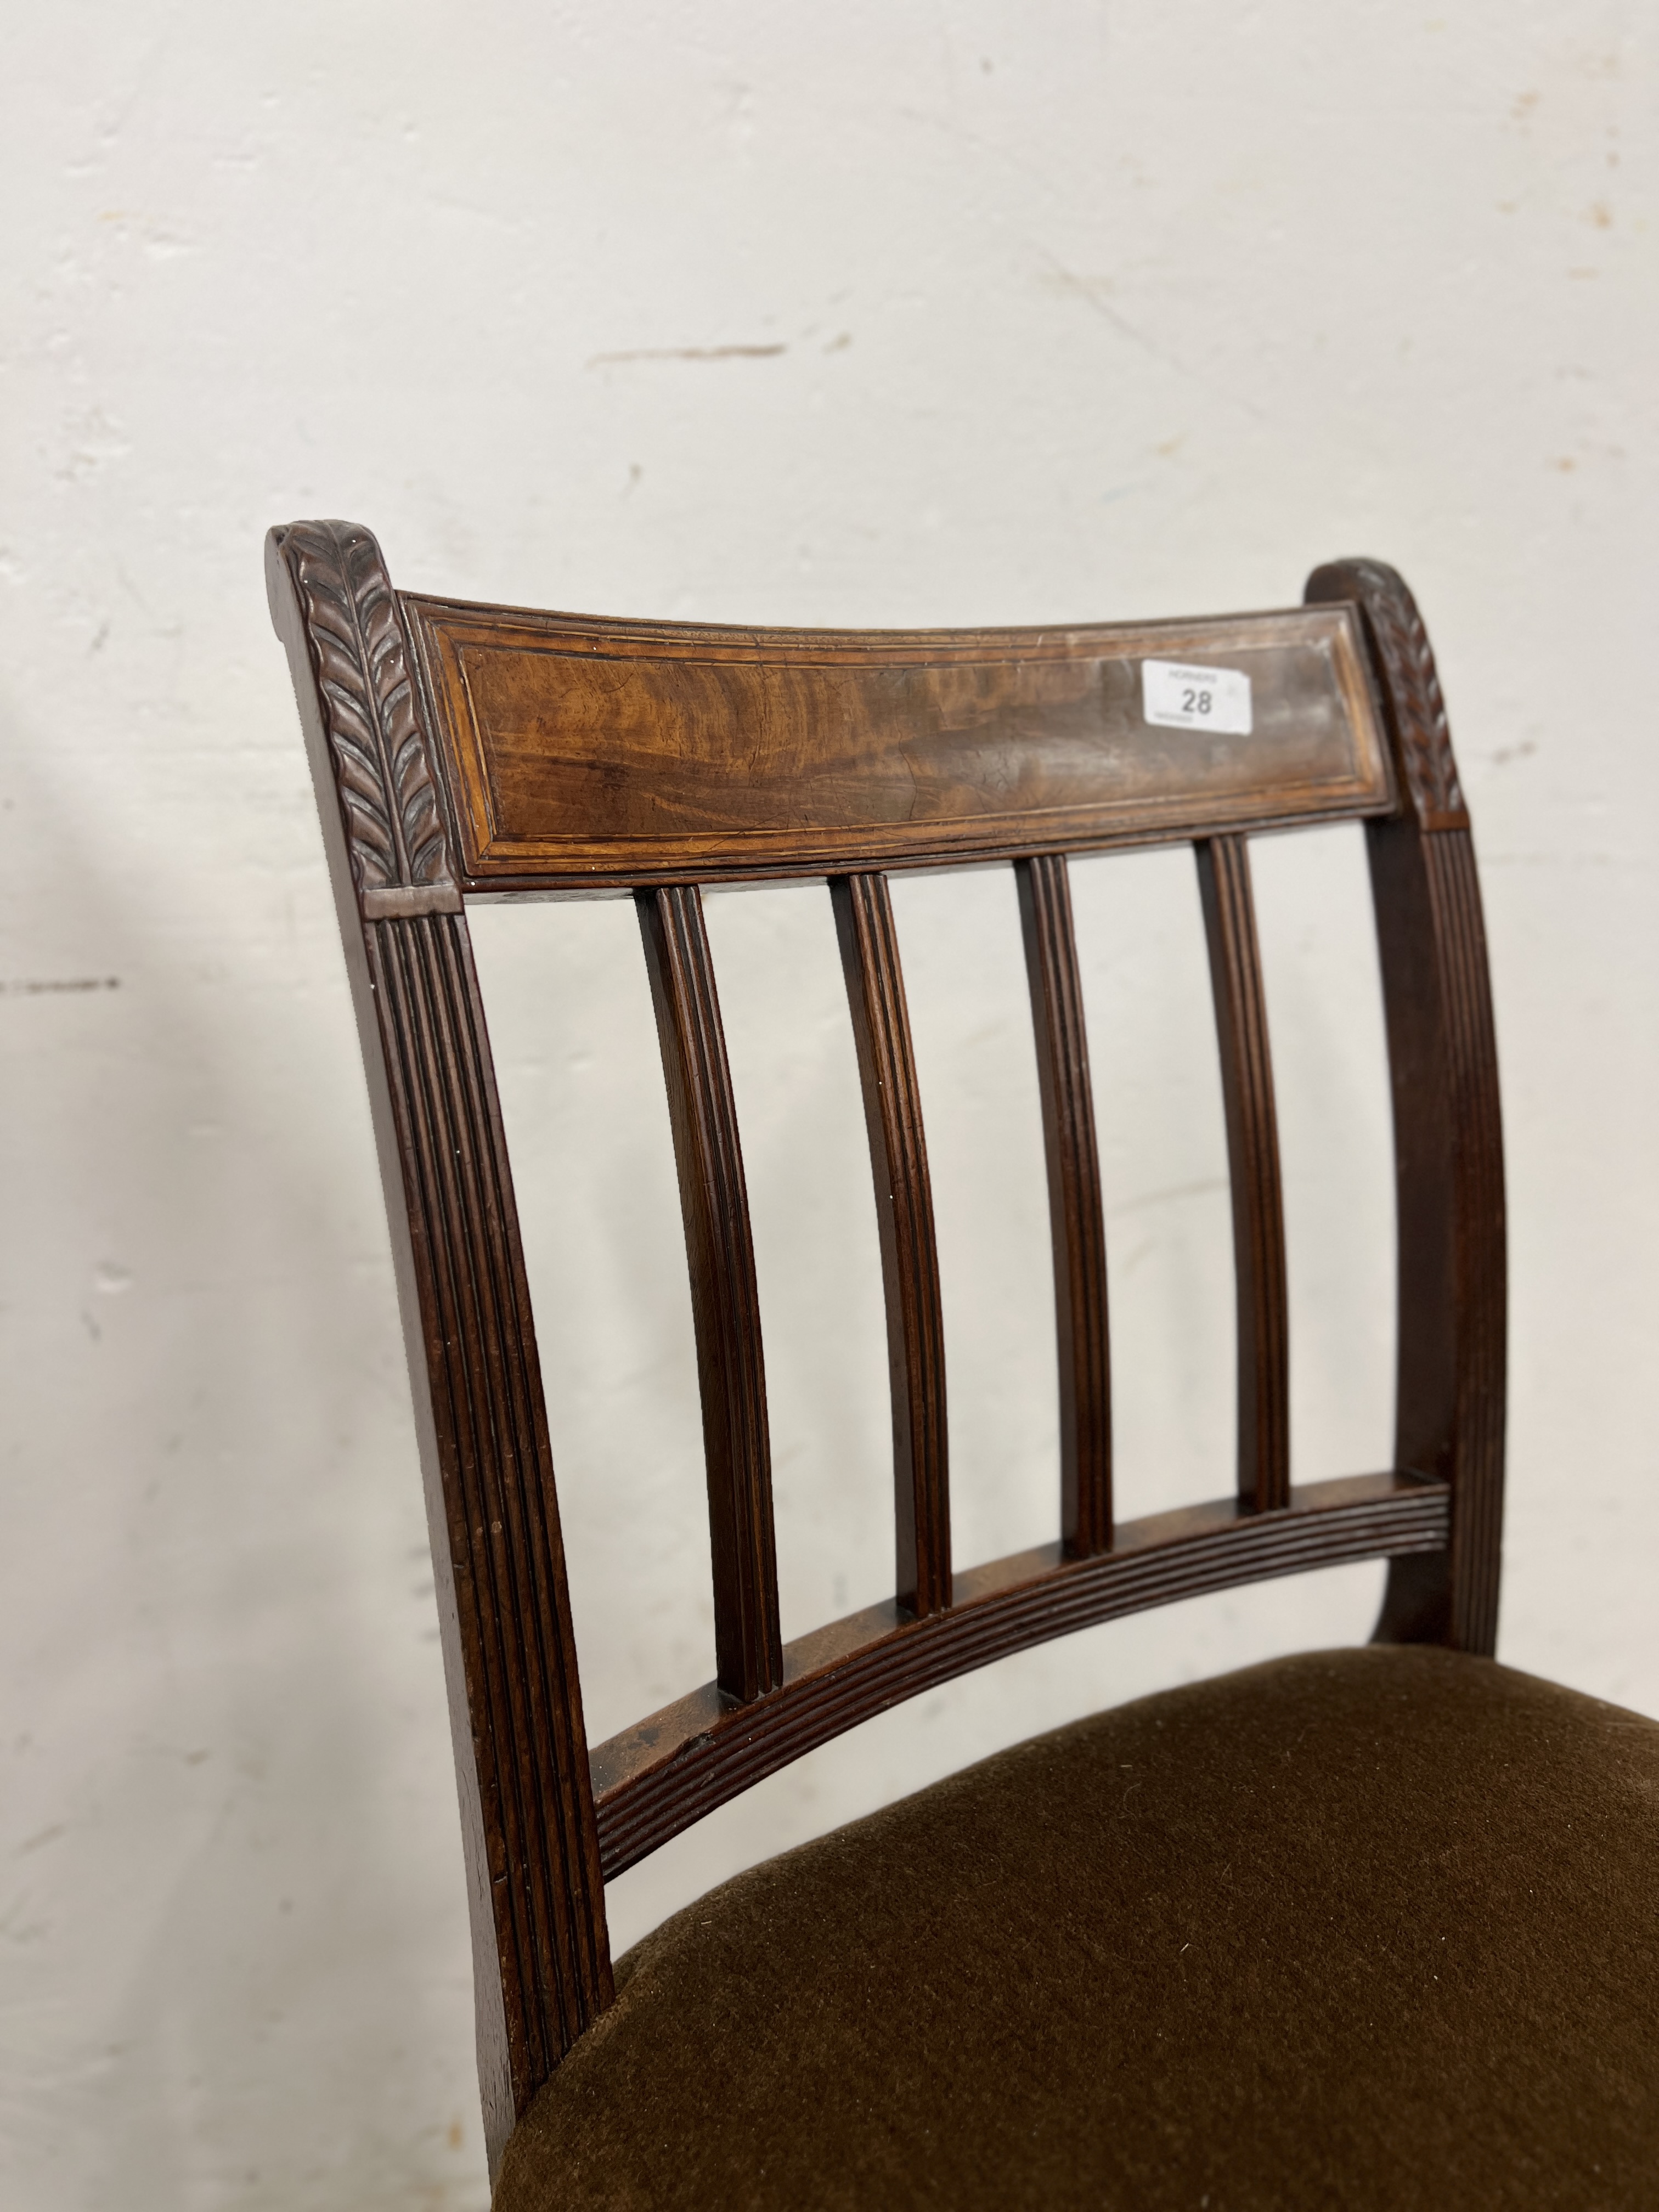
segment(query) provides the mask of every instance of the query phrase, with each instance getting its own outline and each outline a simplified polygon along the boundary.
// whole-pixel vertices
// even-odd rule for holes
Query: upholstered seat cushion
[[[1482,1660],[1415,1647],[1334,1652],[1278,1662],[1146,1699],[1029,1742],[731,1881],[660,1928],[619,1963],[617,2000],[544,2089],[507,2147],[496,2212],[586,2212],[586,2208],[1074,2207],[1246,2212],[1247,2208],[1659,2208],[1659,1725]]]

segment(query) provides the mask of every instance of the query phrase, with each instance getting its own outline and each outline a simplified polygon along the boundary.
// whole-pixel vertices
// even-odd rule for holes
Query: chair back
[[[1392,569],[1363,560],[1318,568],[1297,610],[1158,623],[915,633],[759,630],[531,613],[395,592],[367,530],[309,521],[270,533],[267,575],[309,744],[374,1111],[425,1471],[473,1908],[481,2065],[492,2165],[519,2112],[612,1994],[603,1884],[719,1803],[872,1713],[1009,1652],[1114,1616],[1243,1582],[1380,1555],[1392,1563],[1379,1637],[1493,1649],[1502,1495],[1505,1291],[1501,1146],[1486,951],[1469,830],[1431,651],[1412,596]],[[551,895],[631,895],[636,905],[660,1038],[690,1273],[712,1544],[716,1648],[708,1684],[601,1745],[586,1742],[530,1294],[465,902]],[[805,876],[829,881],[857,1048],[880,1235],[891,1380],[895,1558],[892,1598],[786,1643],[780,1620],[763,1353],[748,1200],[702,886]],[[1194,848],[1210,955],[1231,1169],[1239,1348],[1237,1487],[1212,1504],[1121,1522],[1114,1517],[1105,1236],[1067,854],[1183,840]],[[966,1571],[953,1567],[939,1279],[925,1139],[888,873],[1000,861],[1017,873],[1041,1091],[1057,1295],[1062,1482],[1053,1541]],[[1395,1463],[1306,1486],[1290,1485],[1286,1282],[1278,1136],[1248,842],[1250,832],[1352,819],[1366,825],[1390,1060],[1396,1164],[1399,1314]]]

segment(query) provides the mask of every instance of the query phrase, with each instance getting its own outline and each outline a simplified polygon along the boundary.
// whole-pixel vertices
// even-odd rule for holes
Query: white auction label
[[[1188,730],[1210,730],[1229,735],[1249,735],[1253,727],[1250,678],[1240,672],[1147,659],[1141,664],[1145,720],[1149,724]]]

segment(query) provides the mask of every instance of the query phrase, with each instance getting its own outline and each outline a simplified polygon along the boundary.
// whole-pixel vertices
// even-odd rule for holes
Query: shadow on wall
[[[272,866],[271,810],[291,813],[304,774],[297,732],[291,760],[229,750],[189,762],[197,821],[176,791],[160,810],[175,871],[159,882],[149,848],[111,807],[72,806],[10,746],[5,795],[23,830],[38,912],[15,916],[3,974],[0,1003],[8,1079],[10,1442],[8,1753],[11,1879],[1,1898],[18,2178],[84,2203],[465,2208],[486,2202],[471,2039],[471,1971],[456,1816],[421,1493],[361,1075],[322,864]],[[246,825],[240,851],[194,849],[228,823]]]

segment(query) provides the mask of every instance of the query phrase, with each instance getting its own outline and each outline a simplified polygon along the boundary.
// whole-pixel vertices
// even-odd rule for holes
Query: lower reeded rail
[[[763,1777],[879,1711],[1011,1652],[1112,1618],[1234,1585],[1372,1558],[1441,1552],[1449,1542],[1449,1491],[1443,1483],[1386,1473],[1294,1487],[1288,1508],[1268,1513],[1245,1512],[1235,1498],[1119,1524],[1110,1553],[1070,1560],[1059,1542],[957,1572],[951,1608],[923,1620],[901,1613],[893,1602],[870,1607],[785,1644],[783,1686],[757,1702],[741,1705],[708,1684],[590,1752],[603,1874],[608,1881]]]

